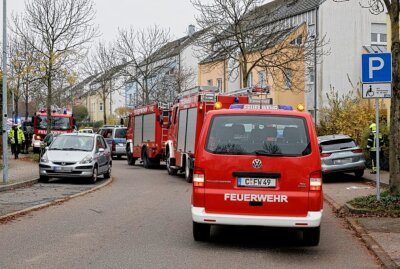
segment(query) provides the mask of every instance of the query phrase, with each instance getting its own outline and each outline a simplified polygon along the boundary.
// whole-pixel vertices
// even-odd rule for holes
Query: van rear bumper
[[[294,227],[298,228],[305,227],[318,227],[320,226],[322,214],[323,210],[319,211],[309,211],[306,217],[285,217],[263,216],[236,215],[228,214],[211,214],[205,212],[205,208],[197,207],[192,207],[192,218],[194,222],[199,223],[231,225],[255,226],[278,227]]]

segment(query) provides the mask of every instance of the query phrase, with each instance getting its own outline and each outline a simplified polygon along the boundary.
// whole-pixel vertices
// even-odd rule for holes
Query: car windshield
[[[70,121],[68,117],[52,117],[51,120],[51,129],[56,130],[65,130],[70,129]],[[37,119],[36,124],[36,128],[42,129],[46,129],[47,127],[47,117],[45,116],[38,116]]]
[[[346,138],[344,139],[338,139],[321,142],[320,144],[322,151],[327,151],[340,150],[357,147],[357,146],[354,140],[350,138]]]
[[[283,156],[303,156],[311,153],[311,149],[306,124],[304,119],[300,117],[290,116],[256,115],[223,115],[219,116],[215,116],[213,120],[207,137],[206,150],[216,154],[243,155]]]
[[[94,138],[89,136],[77,136],[73,135],[75,136],[60,136],[55,139],[51,145],[49,149],[50,150],[62,150],[81,151],[90,151],[93,149],[94,143]]]
[[[126,136],[127,129],[116,129],[115,132],[115,138],[125,138]]]

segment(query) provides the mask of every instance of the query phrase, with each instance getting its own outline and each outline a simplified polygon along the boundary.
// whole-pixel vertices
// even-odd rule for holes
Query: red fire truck
[[[243,104],[248,103],[248,97],[244,96],[237,97],[233,96],[220,95],[216,89],[211,87],[197,87],[186,95],[181,97],[178,101],[171,109],[171,114],[168,132],[168,139],[165,151],[167,168],[169,175],[175,175],[179,171],[184,172],[186,181],[191,183],[192,177],[193,166],[194,160],[195,150],[200,132],[203,125],[205,115],[209,111],[217,109],[226,108],[235,103]]]
[[[47,134],[47,114],[45,110],[41,110],[35,114],[32,119],[34,133],[32,139],[32,145],[34,153],[40,151],[41,142]],[[57,134],[66,133],[72,133],[75,129],[75,121],[71,113],[57,113],[53,112],[51,115],[51,133]]]
[[[154,104],[135,109],[129,117],[128,121],[127,140],[126,148],[128,164],[133,166],[139,157],[142,159],[144,167],[147,168],[158,166],[164,157],[165,142],[168,137],[168,123],[169,111],[167,107],[160,104]]]

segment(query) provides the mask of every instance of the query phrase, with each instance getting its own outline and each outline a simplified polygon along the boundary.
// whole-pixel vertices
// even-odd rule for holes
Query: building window
[[[103,111],[103,103],[99,103],[99,111]]]
[[[247,87],[252,87],[253,85],[253,75],[251,71],[249,74],[248,72],[247,83]]]
[[[213,86],[213,82],[211,78],[210,80],[207,80],[207,85],[209,86]]]
[[[304,36],[300,35],[294,39],[290,42],[291,45],[296,46],[301,46],[303,42],[303,37]]]
[[[263,88],[266,87],[267,83],[266,82],[266,71],[259,71],[258,74],[258,82],[259,86]]]
[[[309,67],[307,68],[308,72],[308,82],[311,84],[315,82],[315,76],[314,67]]]
[[[372,23],[371,28],[371,45],[386,45],[387,43],[386,24],[382,23]]]
[[[290,89],[292,84],[292,70],[291,70],[287,68],[286,67],[283,73],[284,81],[284,86],[286,89]]]
[[[217,87],[220,92],[222,89],[222,79],[220,78],[218,79],[217,80]]]

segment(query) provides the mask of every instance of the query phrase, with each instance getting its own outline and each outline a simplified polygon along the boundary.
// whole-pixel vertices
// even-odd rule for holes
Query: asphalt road
[[[380,268],[374,258],[356,237],[346,228],[342,220],[335,218],[326,204],[323,220],[321,242],[318,247],[303,247],[296,233],[283,230],[270,230],[227,227],[221,227],[212,230],[212,241],[208,243],[198,243],[193,240],[192,235],[190,207],[190,197],[191,185],[185,182],[183,177],[169,177],[165,170],[146,170],[139,166],[131,167],[124,161],[114,162],[113,172],[114,182],[106,188],[83,197],[77,198],[60,205],[41,210],[0,226],[0,268],[234,268]]]

